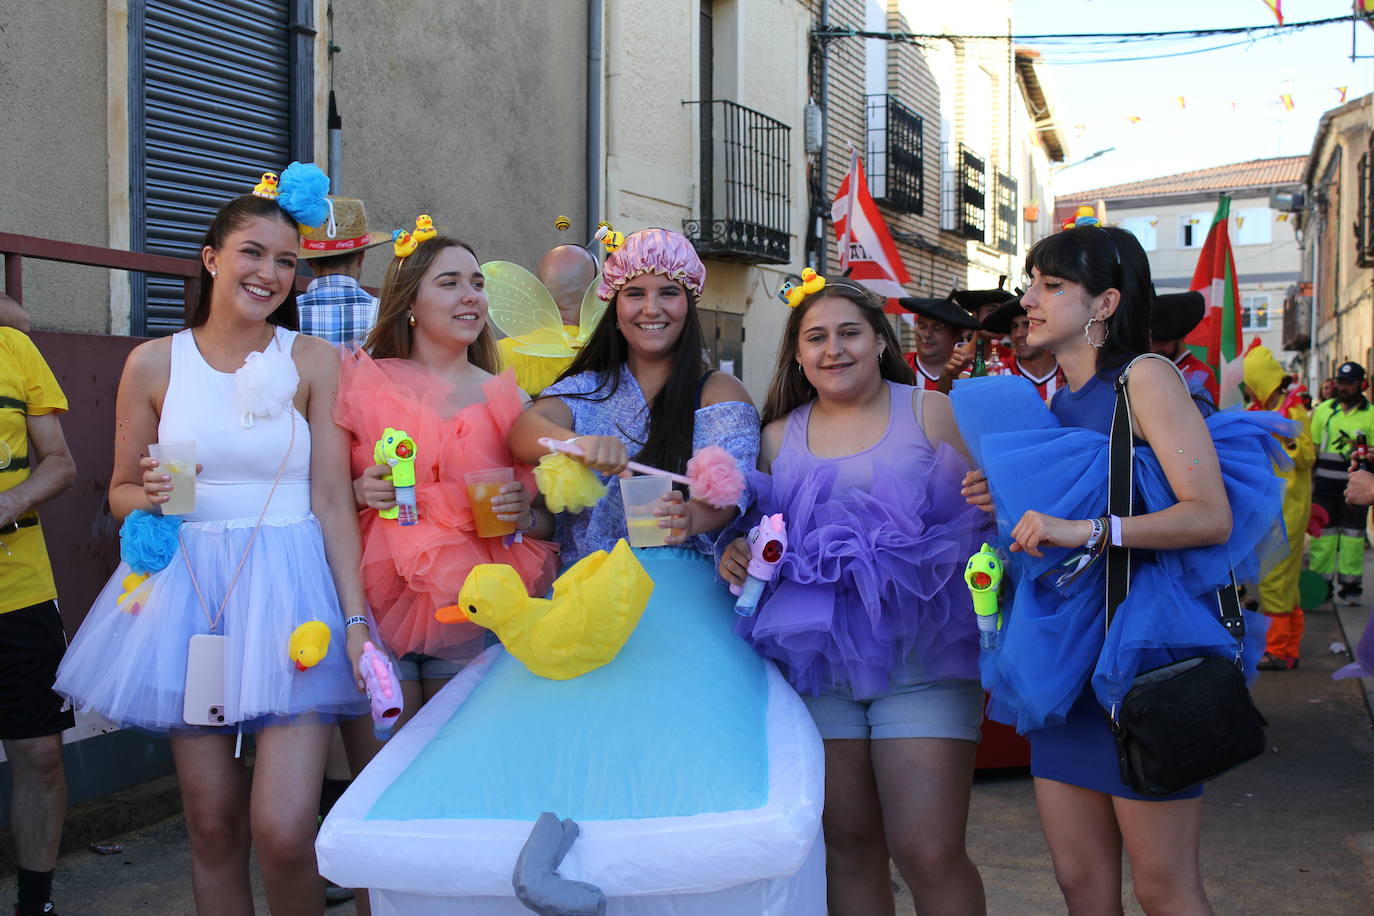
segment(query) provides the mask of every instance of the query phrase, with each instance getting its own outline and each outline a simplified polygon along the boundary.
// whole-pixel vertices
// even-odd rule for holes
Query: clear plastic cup
[[[149,455],[159,463],[159,469],[169,475],[172,488],[168,501],[160,506],[163,515],[178,515],[193,512],[195,505],[196,464],[196,445],[194,441],[155,443],[149,446]]]
[[[662,518],[654,515],[654,510],[671,488],[672,482],[667,478],[649,475],[620,478],[621,494],[625,512],[628,540],[631,547],[641,548],[664,546],[669,531],[657,525]]]
[[[464,475],[478,537],[500,537],[515,533],[516,523],[499,520],[496,516],[491,501],[498,494],[504,485],[514,480],[514,468],[502,467],[469,472]]]

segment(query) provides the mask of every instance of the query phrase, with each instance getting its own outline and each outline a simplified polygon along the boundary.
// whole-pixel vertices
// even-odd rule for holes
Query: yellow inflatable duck
[[[414,253],[418,246],[419,240],[406,230],[402,229],[396,231],[393,235],[393,249],[396,257],[403,259]]]
[[[790,285],[782,292],[789,307],[794,308],[802,302],[805,297],[823,289],[826,283],[825,277],[818,274],[812,268],[805,268],[801,275],[801,283],[797,285]]]
[[[252,194],[259,197],[276,200],[279,196],[278,177],[276,173],[268,171],[263,173],[260,180],[252,190]]]
[[[514,568],[503,564],[476,565],[461,588],[457,605],[439,609],[437,616],[441,622],[470,621],[495,632],[506,649],[536,675],[555,680],[567,680],[589,672],[613,660],[635,629],[653,590],[653,582],[624,539],[619,540],[611,552],[597,551],[580,560],[554,582],[552,599],[531,598]]]
[[[438,233],[435,227],[431,216],[427,214],[422,214],[417,217],[415,229],[412,235],[417,242],[422,242],[436,237]]]
[[[331,636],[328,626],[321,621],[313,620],[302,624],[293,631],[289,641],[288,652],[298,671],[304,671],[320,662],[328,652]]]

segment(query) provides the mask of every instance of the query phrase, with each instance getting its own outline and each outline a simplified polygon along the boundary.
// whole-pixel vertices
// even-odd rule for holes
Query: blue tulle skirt
[[[114,724],[157,734],[190,735],[252,731],[271,725],[339,721],[366,713],[366,699],[356,688],[345,646],[343,621],[318,522],[313,516],[264,519],[236,581],[235,572],[253,535],[253,519],[183,523],[182,549],[129,600],[117,602],[130,567],[122,563],[102,590],[73,641],[58,672],[55,689],[82,711],[93,711]],[[189,639],[211,630],[197,591],[198,585],[213,618],[231,581],[235,581],[216,632],[225,635],[225,727],[188,726],[183,717]],[[297,669],[287,650],[294,628],[312,619],[326,623],[332,632],[328,650],[322,661],[303,672]],[[187,557],[196,570],[194,582],[188,570]]]
[[[1273,471],[1287,460],[1275,436],[1291,433],[1291,423],[1273,413],[1226,410],[1205,419],[1216,448],[1233,515],[1232,533],[1225,544],[1169,551],[1134,551],[1131,590],[1115,614],[1110,633],[1104,633],[1104,564],[1099,562],[1064,588],[1055,584],[1073,550],[1047,547],[1039,560],[1020,552],[1010,555],[1014,590],[999,650],[984,653],[980,665],[991,717],[1026,732],[1062,724],[1088,682],[1104,709],[1119,703],[1137,673],[1198,653],[1241,657],[1248,676],[1262,652],[1266,620],[1247,611],[1244,646],[1230,637],[1218,621],[1216,589],[1230,581],[1232,569],[1238,581],[1257,581],[1268,563],[1287,550],[1281,512],[1284,483]],[[1067,519],[1093,518],[1107,514],[1108,436],[1100,431],[1060,426],[1025,378],[995,377],[958,383],[952,396],[959,428],[976,462],[987,474],[1003,547],[1010,544],[1010,531],[1028,509]],[[1160,511],[1177,502],[1153,451],[1138,443],[1135,453],[1135,503],[1139,514]]]

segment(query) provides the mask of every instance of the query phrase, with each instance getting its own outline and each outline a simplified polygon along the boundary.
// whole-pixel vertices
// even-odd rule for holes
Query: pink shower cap
[[[704,288],[705,268],[692,245],[682,234],[667,230],[654,228],[637,231],[626,236],[624,244],[607,258],[597,296],[604,301],[609,301],[627,282],[645,273],[655,273],[681,283],[689,292],[699,296]]]

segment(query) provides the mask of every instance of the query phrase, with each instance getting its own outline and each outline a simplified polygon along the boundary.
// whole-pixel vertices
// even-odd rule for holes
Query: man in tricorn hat
[[[984,329],[976,333],[972,342],[956,347],[956,354],[969,363],[973,362],[974,342],[981,340],[984,345],[985,357],[992,375],[992,367],[1000,363],[1003,368],[1009,365],[1013,357],[1012,350],[1001,343],[1005,333],[995,333],[986,327],[985,321],[998,307],[1018,296],[1005,288],[1006,275],[1001,275],[996,288],[988,289],[956,289],[951,295],[955,302],[984,324]]]
[[[375,322],[379,301],[361,286],[359,281],[365,250],[391,242],[391,234],[369,231],[362,201],[356,199],[331,197],[334,218],[332,235],[328,224],[309,230],[301,237],[299,257],[311,266],[314,278],[296,301],[301,332],[321,337],[338,347],[360,346]]]
[[[1009,373],[1025,377],[1033,383],[1041,397],[1048,403],[1066,383],[1063,373],[1053,352],[1047,349],[1029,346],[1028,339],[1030,323],[1020,297],[1016,296],[998,306],[984,320],[983,325],[987,331],[1000,336],[1010,335],[1012,355],[1006,365]]]
[[[915,314],[916,350],[904,356],[916,373],[918,385],[928,390],[949,391],[958,369],[950,365],[961,330],[980,331],[982,324],[954,301],[954,292],[943,298],[904,297],[897,300],[900,305]]]
[[[1219,404],[1219,386],[1216,376],[1208,366],[1194,355],[1183,343],[1184,339],[1201,321],[1205,313],[1206,303],[1201,293],[1193,291],[1156,295],[1151,308],[1151,350],[1174,361],[1183,375],[1191,383],[1201,380],[1211,398],[1213,405]]]

